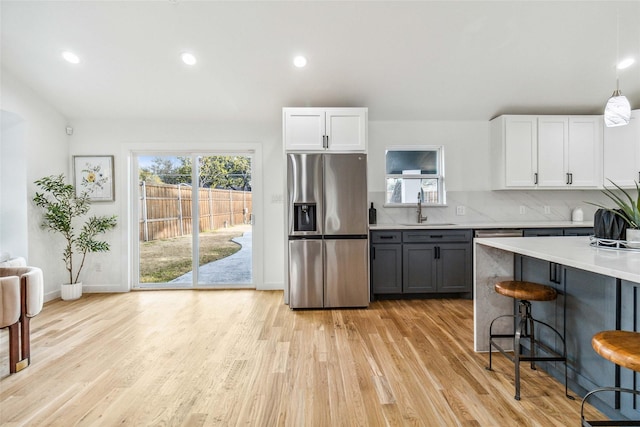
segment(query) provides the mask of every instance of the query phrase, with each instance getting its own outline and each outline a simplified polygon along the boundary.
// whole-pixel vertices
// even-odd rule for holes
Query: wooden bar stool
[[[503,281],[495,284],[494,288],[497,293],[518,300],[519,314],[511,315],[500,315],[490,323],[489,338],[489,363],[488,370],[492,370],[492,347],[494,347],[514,363],[515,369],[515,399],[520,401],[520,362],[531,362],[531,369],[536,369],[535,361],[544,361],[563,362],[565,367],[565,395],[572,400],[574,398],[568,394],[567,381],[566,346],[564,337],[549,324],[533,318],[531,314],[531,301],[551,301],[556,299],[557,293],[552,287],[525,281]],[[535,323],[542,325],[555,333],[562,343],[562,354],[561,354],[535,339]],[[513,334],[493,334],[494,323],[500,318],[507,318],[520,319]],[[513,338],[513,357],[493,340],[497,338]],[[522,338],[530,340],[530,355],[521,354],[521,342]],[[537,349],[543,349],[549,356],[537,356]]]
[[[640,372],[640,333],[636,332],[613,330],[600,332],[593,336],[592,341],[592,345],[597,354],[619,366],[632,370],[636,372]],[[600,426],[636,426],[640,425],[640,420],[624,420],[590,421],[584,419],[584,406],[588,399],[593,395],[600,392],[607,391],[632,393],[640,396],[640,391],[636,390],[619,387],[601,387],[587,393],[583,399],[581,407],[581,422],[583,427]]]

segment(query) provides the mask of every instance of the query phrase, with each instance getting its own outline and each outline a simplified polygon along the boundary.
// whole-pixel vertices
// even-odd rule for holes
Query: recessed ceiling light
[[[62,53],[62,57],[67,61],[70,63],[74,64],[78,64],[80,61],[79,57],[74,53],[70,51],[65,51],[63,52]]]
[[[196,57],[192,54],[186,52],[181,54],[181,58],[184,63],[188,65],[195,65],[197,61]]]
[[[294,65],[299,68],[302,68],[306,66],[307,62],[307,61],[306,57],[302,56],[296,56],[293,61]]]
[[[625,69],[632,65],[635,61],[633,58],[625,58],[618,63],[617,68],[621,70],[624,69]]]

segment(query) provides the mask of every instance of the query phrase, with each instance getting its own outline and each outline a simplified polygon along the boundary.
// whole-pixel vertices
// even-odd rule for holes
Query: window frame
[[[415,202],[396,203],[388,202],[388,196],[387,183],[388,179],[401,179],[405,178],[412,179],[437,179],[437,191],[439,203],[432,203],[423,201],[422,206],[446,207],[445,171],[444,150],[444,146],[440,145],[403,145],[401,146],[389,146],[385,148],[384,157],[384,165],[385,169],[384,180],[384,207],[405,207],[415,205]],[[423,151],[436,152],[437,159],[436,160],[437,174],[387,174],[387,156],[390,151]]]

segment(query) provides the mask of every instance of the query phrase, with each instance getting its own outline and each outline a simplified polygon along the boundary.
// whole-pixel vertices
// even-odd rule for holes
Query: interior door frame
[[[252,283],[245,288],[260,289],[263,283],[264,232],[263,209],[262,156],[261,143],[184,143],[166,144],[163,149],[157,149],[158,144],[136,143],[123,147],[123,157],[128,159],[127,187],[128,201],[126,208],[126,214],[121,217],[128,218],[128,225],[122,228],[122,238],[129,242],[128,246],[127,265],[124,282],[128,284],[128,289],[141,290],[139,279],[139,230],[138,193],[137,189],[138,181],[138,166],[137,157],[143,155],[173,156],[178,155],[200,156],[227,155],[241,155],[251,157],[253,215],[252,234]],[[189,289],[220,289],[217,287],[197,284],[197,273]],[[197,197],[195,197],[192,203],[197,203]],[[196,240],[198,233],[192,233]]]

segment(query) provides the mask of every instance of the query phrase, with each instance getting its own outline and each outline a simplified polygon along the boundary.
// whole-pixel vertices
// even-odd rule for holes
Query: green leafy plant
[[[590,204],[609,211],[622,218],[628,225],[632,229],[640,229],[640,187],[637,181],[635,184],[637,193],[635,199],[627,192],[614,182],[610,180],[609,181],[624,195],[620,196],[610,189],[605,188],[602,192],[614,202],[617,206],[617,208],[609,208],[600,204],[586,202]]]
[[[42,227],[48,231],[60,233],[66,239],[66,245],[62,257],[69,275],[69,284],[77,283],[86,258],[87,253],[96,252],[106,252],[110,250],[110,246],[107,242],[98,240],[97,236],[114,228],[118,222],[116,216],[91,216],[83,223],[78,234],[73,224],[80,218],[87,214],[91,205],[89,196],[85,191],[76,197],[74,185],[66,184],[64,174],[48,176],[34,182],[43,192],[36,192],[33,200],[37,206],[42,208],[44,212]],[[74,275],[74,253],[81,256],[80,263]]]

